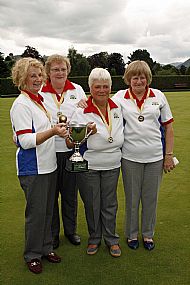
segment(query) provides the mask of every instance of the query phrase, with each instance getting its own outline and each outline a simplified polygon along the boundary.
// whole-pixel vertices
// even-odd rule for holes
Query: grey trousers
[[[25,243],[24,258],[26,262],[28,262],[35,258],[41,259],[41,257],[49,254],[53,250],[52,243],[51,225],[52,221],[55,192],[56,180],[57,171],[47,174],[38,175],[32,176],[19,176],[20,184],[24,192],[26,200],[25,217]]]
[[[119,236],[115,233],[116,225],[116,215],[118,206],[117,199],[117,186],[120,170],[118,167],[117,169],[100,171],[91,170],[85,173],[80,173],[78,176],[78,182],[80,194],[84,204],[86,217],[88,228],[89,233],[89,237],[88,244],[100,244],[103,236],[105,243],[109,246],[116,244],[118,244]]]
[[[140,202],[142,207],[141,216],[141,225],[142,237],[152,238],[154,236],[154,232],[156,220],[156,213],[158,194],[162,177],[163,169],[163,160],[151,163],[139,163],[123,159],[122,158],[122,174],[124,186],[125,195],[126,199],[126,237],[130,239],[137,238],[139,231],[139,212]]]
[[[61,213],[64,231],[65,235],[73,235],[76,231],[77,223],[77,219],[78,189],[76,183],[76,173],[71,173],[65,170],[66,161],[71,155],[71,151],[67,152],[56,152],[57,160],[57,180],[55,198],[54,210],[53,214],[52,229],[52,233],[53,237],[59,236],[60,231],[60,227],[59,204],[58,202],[59,198],[59,193],[60,195]]]

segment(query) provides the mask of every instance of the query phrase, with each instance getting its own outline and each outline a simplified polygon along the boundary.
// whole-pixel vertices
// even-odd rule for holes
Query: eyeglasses
[[[58,69],[60,68],[53,68],[49,70],[52,70],[50,71],[57,73],[61,72],[66,73],[67,71],[67,69],[63,68]]]

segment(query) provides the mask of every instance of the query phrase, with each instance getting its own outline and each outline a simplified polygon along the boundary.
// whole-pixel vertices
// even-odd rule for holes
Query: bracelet
[[[173,155],[173,152],[167,152],[169,153],[165,153],[165,155]]]

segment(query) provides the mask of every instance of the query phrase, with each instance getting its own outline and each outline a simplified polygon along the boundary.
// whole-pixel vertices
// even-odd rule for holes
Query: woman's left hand
[[[97,131],[96,124],[93,122],[89,122],[87,125],[87,132],[90,133],[88,132],[93,131],[91,133],[92,135],[96,133]]]
[[[165,173],[169,172],[175,168],[175,165],[173,160],[173,156],[171,155],[165,155],[164,160],[164,164],[163,168],[164,166],[164,171]]]
[[[83,108],[83,109],[87,107],[88,106],[86,102],[86,99],[82,99],[77,103],[77,107]]]

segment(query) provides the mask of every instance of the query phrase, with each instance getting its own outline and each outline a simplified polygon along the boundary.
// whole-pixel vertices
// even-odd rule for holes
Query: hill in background
[[[177,66],[177,68],[180,68],[183,64],[187,69],[190,65],[190,57],[189,59],[182,63]]]
[[[190,65],[190,58],[184,62],[180,62],[170,63],[170,65],[172,65],[179,69],[180,69],[180,68],[183,64],[187,69]]]

